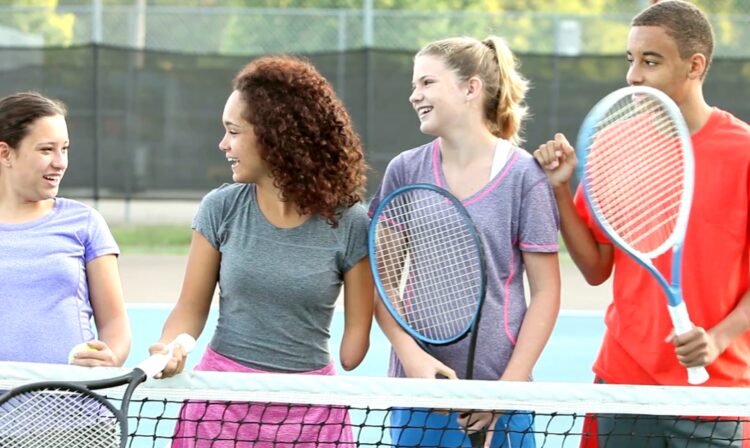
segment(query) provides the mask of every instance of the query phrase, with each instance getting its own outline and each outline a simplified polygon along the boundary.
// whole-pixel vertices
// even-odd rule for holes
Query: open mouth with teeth
[[[56,182],[59,181],[61,176],[57,175],[43,175],[43,178],[48,181],[52,182]]]
[[[417,109],[417,113],[420,118],[425,116],[427,114],[432,111],[433,107],[429,106],[423,106],[418,108]]]
[[[238,159],[229,157],[227,160],[233,168],[235,166],[239,163]]]

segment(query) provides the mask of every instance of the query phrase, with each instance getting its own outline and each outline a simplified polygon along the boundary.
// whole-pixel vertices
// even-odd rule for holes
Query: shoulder
[[[68,220],[93,221],[97,223],[104,223],[104,218],[98,210],[80,201],[59,197],[55,199],[57,212],[61,218]]]
[[[750,151],[750,146],[746,146],[750,139],[750,125],[729,112],[714,107],[713,113],[706,126],[707,134],[711,136],[711,143],[746,147]],[[696,136],[700,143],[700,130]]]
[[[76,200],[60,197],[55,198],[56,206],[61,213],[70,214],[84,213],[86,214],[96,212],[94,208],[82,202]]]
[[[522,180],[524,186],[532,187],[542,182],[547,182],[547,177],[543,170],[533,156],[525,150],[520,148],[516,148],[512,157],[511,160],[513,164],[513,173]]]
[[[393,158],[389,164],[389,166],[398,167],[400,168],[412,166],[418,166],[431,159],[433,155],[434,146],[434,140],[423,145],[403,151]]]
[[[201,207],[213,209],[219,208],[223,209],[229,207],[239,202],[246,203],[246,200],[253,198],[254,194],[255,184],[249,184],[235,183],[233,184],[224,184],[212,190],[204,196],[201,202]]]
[[[344,228],[353,228],[366,227],[369,223],[369,217],[366,209],[362,204],[358,203],[350,207],[342,209],[339,221],[339,227]]]

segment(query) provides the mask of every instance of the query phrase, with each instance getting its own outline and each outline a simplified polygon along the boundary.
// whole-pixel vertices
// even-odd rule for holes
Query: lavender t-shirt
[[[37,220],[20,224],[0,224],[0,320],[2,327],[0,334],[0,361],[13,361],[67,363],[68,352],[77,344],[95,338],[91,323],[93,311],[90,303],[86,271],[86,264],[98,257],[108,254],[119,254],[119,249],[102,216],[89,206],[72,200],[57,197],[53,210]]]
[[[558,252],[559,217],[551,188],[543,171],[527,152],[514,147],[504,168],[478,192],[462,201],[481,236],[486,259],[487,277],[487,290],[482,312],[475,356],[474,379],[496,380],[500,378],[509,361],[527,308],[524,293],[522,252]],[[399,187],[419,183],[427,183],[446,188],[446,181],[442,171],[439,139],[425,145],[401,153],[388,164],[383,181],[371,202],[370,209],[371,215],[385,196]],[[431,346],[432,354],[454,369],[461,378],[465,376],[468,346],[471,338],[467,337],[456,343],[445,346]],[[389,375],[401,377],[405,376],[402,366],[392,350]]]

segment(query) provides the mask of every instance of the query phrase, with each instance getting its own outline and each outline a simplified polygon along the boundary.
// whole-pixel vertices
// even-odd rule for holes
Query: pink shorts
[[[349,415],[346,408],[339,406],[292,405],[281,403],[268,403],[190,400],[183,404],[174,434],[173,448],[226,448],[317,447],[354,447]],[[207,348],[195,371],[219,371],[261,373],[269,373],[244,366]],[[303,373],[317,375],[335,375],[335,369],[332,363],[321,369]]]

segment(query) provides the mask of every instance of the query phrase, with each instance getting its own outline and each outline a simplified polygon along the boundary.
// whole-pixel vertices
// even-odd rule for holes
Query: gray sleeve
[[[559,228],[559,215],[553,192],[545,174],[537,172],[539,170],[531,170],[525,190],[521,205],[519,245],[522,251],[531,252],[559,252],[558,234]]]
[[[349,222],[345,240],[346,246],[341,266],[341,273],[346,272],[366,256],[368,252],[368,245],[367,238],[369,223],[368,213],[362,205],[358,204],[348,209],[346,213]]]
[[[403,185],[402,176],[402,166],[403,152],[391,160],[387,166],[383,178],[370,202],[368,214],[371,218],[373,216],[377,208],[384,198],[390,193]]]
[[[202,199],[192,223],[192,228],[202,235],[215,249],[219,250],[221,243],[221,233],[225,211],[226,184],[220,187],[211,191]]]

